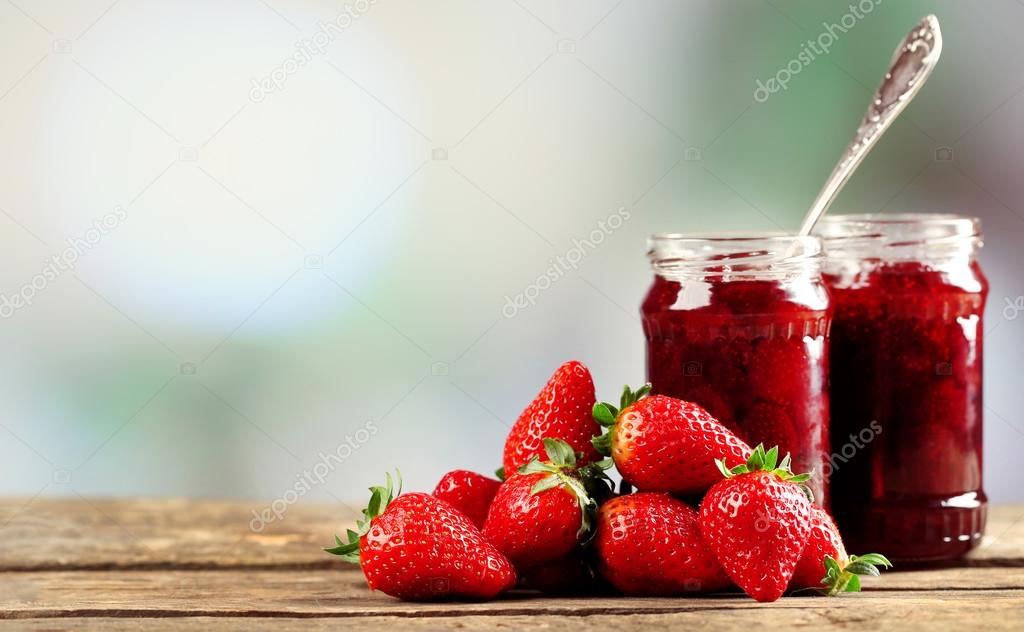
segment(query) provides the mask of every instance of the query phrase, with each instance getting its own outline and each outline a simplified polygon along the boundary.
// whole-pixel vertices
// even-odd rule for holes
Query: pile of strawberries
[[[788,454],[780,460],[777,448],[750,447],[697,404],[626,387],[618,406],[596,402],[592,375],[582,363],[573,361],[561,366],[515,423],[505,443],[501,481],[461,469],[445,474],[432,494],[397,492],[390,474],[384,487],[374,487],[362,520],[328,551],[360,565],[371,588],[402,599],[493,598],[520,583],[544,592],[582,594],[616,591],[632,595],[680,595],[725,591],[737,586],[758,601],[777,601],[786,591],[811,590],[831,595],[860,589],[858,575],[878,575],[878,566],[891,566],[882,555],[847,556],[838,530],[826,511],[813,503],[806,482],[812,474],[793,474]],[[606,473],[614,464],[622,479],[618,494]]]

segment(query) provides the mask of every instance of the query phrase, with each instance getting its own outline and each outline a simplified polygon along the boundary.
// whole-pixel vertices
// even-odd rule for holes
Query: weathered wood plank
[[[259,623],[281,629],[362,629],[435,630],[448,629],[491,630],[553,629],[569,625],[573,628],[634,629],[668,630],[690,625],[727,630],[749,630],[756,616],[757,625],[772,629],[870,628],[881,630],[961,629],[968,620],[980,629],[1019,630],[1024,619],[1024,601],[1018,591],[947,592],[940,595],[926,594],[891,595],[882,597],[863,595],[840,600],[796,599],[768,605],[746,604],[740,606],[732,600],[678,600],[677,605],[636,613],[623,606],[576,610],[558,607],[546,612],[483,612],[456,607],[444,613],[419,612],[412,615],[378,615],[350,612],[284,613],[260,614],[252,611],[235,616],[191,616],[177,612],[163,612],[151,617],[137,611],[125,610],[105,616],[98,613],[39,613],[34,617],[3,622],[22,629],[62,629],[102,624],[102,629],[242,629],[251,629]]]
[[[283,517],[258,532],[249,529],[253,505],[241,502],[181,501],[63,501],[43,500],[24,507],[15,501],[0,504],[0,627],[17,626],[21,629],[92,628],[127,630],[144,628],[230,630],[268,624],[281,629],[351,629],[357,626],[391,627],[397,630],[432,630],[436,629],[501,630],[570,625],[577,627],[642,626],[654,630],[709,624],[722,629],[748,629],[755,610],[761,623],[798,628],[853,627],[869,622],[880,629],[918,629],[960,626],[969,612],[973,622],[994,629],[1018,629],[1024,617],[1024,507],[994,508],[987,540],[965,567],[889,573],[866,584],[867,593],[834,599],[788,598],[766,607],[738,594],[689,599],[551,598],[520,590],[494,602],[410,604],[368,591],[359,570],[336,562],[318,551],[326,536],[342,527],[354,514],[342,506],[296,505]]]
[[[329,542],[332,534],[341,530],[355,519],[355,511],[343,504],[323,505],[298,503],[288,508],[282,519],[273,521],[257,532],[250,528],[254,511],[266,506],[260,502],[176,500],[75,499],[0,500],[0,570],[88,569],[235,568],[338,568],[342,564],[321,553],[319,547]],[[968,564],[983,566],[1024,566],[1024,505],[991,507],[988,534],[983,543],[967,560]]]
[[[331,544],[332,533],[340,532],[354,521],[357,513],[344,505],[305,505],[298,503],[288,508],[281,520],[275,520],[259,530],[252,529],[253,511],[266,506],[256,502],[170,499],[148,500],[76,499],[38,499],[31,503],[10,499],[0,501],[0,570],[28,570],[74,568],[99,569],[111,568],[336,567],[342,564],[321,551],[319,547]]]
[[[1024,590],[1024,568],[1020,567],[993,568],[985,567],[956,567],[952,568],[904,571],[896,569],[884,572],[880,578],[864,578],[862,585],[865,591],[927,591],[986,589],[1017,589]]]
[[[196,630],[235,631],[266,627],[286,632],[301,630],[370,630],[385,629],[397,632],[428,632],[457,629],[469,632],[537,630],[642,630],[656,632],[685,629],[713,629],[728,632],[748,632],[753,625],[775,630],[869,629],[881,631],[933,631],[975,627],[988,630],[1020,630],[1024,612],[1021,600],[995,593],[956,595],[948,600],[919,598],[883,603],[872,600],[857,600],[856,607],[806,609],[763,607],[742,617],[730,608],[649,614],[581,615],[577,614],[490,616],[473,615],[454,617],[328,617],[306,618],[284,617],[187,617],[138,619],[111,617],[86,617],[0,621],[0,629],[38,630],[69,629],[99,629],[119,632],[133,630]],[[969,617],[972,626],[965,625]]]
[[[423,616],[553,614],[631,614],[639,612],[669,612],[724,608],[736,610],[760,607],[755,601],[736,593],[697,598],[547,597],[526,591],[515,591],[504,598],[488,602],[452,603],[407,603],[368,590],[359,571],[312,570],[297,571],[259,570],[185,571],[53,571],[0,573],[0,618],[33,617],[126,615],[145,616],[193,616],[215,614],[246,616]],[[772,607],[805,609],[842,608],[867,601],[901,599],[956,599],[975,591],[1013,596],[1024,606],[1024,568],[972,568],[890,573],[867,584],[869,595],[848,595],[835,599],[804,597],[787,598]]]

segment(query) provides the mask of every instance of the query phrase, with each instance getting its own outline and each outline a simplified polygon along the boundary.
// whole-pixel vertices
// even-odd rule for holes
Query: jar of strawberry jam
[[[647,342],[647,373],[654,392],[698,403],[750,444],[778,445],[781,453],[792,453],[794,472],[823,471],[828,449],[827,348],[831,313],[828,293],[820,275],[821,247],[818,238],[774,235],[727,237],[706,237],[668,234],[651,237],[649,255],[656,277],[642,305],[642,320]],[[826,503],[827,480],[817,475],[810,482],[818,503]]]
[[[986,498],[982,488],[982,324],[988,284],[974,256],[981,245],[980,223],[975,218],[934,214],[891,214],[876,216],[830,216],[823,219],[817,231],[825,243],[826,259],[823,269],[836,309],[831,339],[832,485],[834,513],[851,550],[879,550],[893,558],[908,560],[935,560],[959,557],[977,544],[985,526]]]

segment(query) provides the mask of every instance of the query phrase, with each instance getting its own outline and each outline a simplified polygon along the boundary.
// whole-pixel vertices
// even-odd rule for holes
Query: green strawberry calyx
[[[812,476],[812,472],[797,474],[793,473],[791,467],[791,456],[787,453],[780,463],[778,459],[779,449],[775,446],[766,451],[763,444],[758,444],[752,452],[746,463],[729,468],[724,459],[716,459],[715,464],[726,478],[731,478],[739,475],[756,472],[769,472],[786,482],[796,484],[812,503],[814,499],[812,490],[805,484]]]
[[[335,535],[336,546],[322,549],[328,553],[341,556],[345,561],[356,564],[360,563],[359,554],[360,538],[368,532],[373,519],[382,514],[389,504],[401,494],[402,482],[400,472],[396,469],[395,480],[390,473],[386,474],[386,482],[384,486],[374,486],[369,488],[371,496],[366,508],[362,509],[363,518],[357,521],[356,528],[347,530],[347,540],[343,541],[339,536]],[[397,481],[397,492],[395,487]]]
[[[538,480],[531,489],[531,494],[539,494],[557,487],[563,487],[573,494],[581,511],[581,524],[576,537],[583,542],[588,541],[593,534],[593,525],[596,519],[598,503],[594,496],[602,496],[609,492],[609,479],[605,471],[612,466],[610,458],[578,467],[578,462],[582,454],[575,452],[569,444],[559,439],[545,438],[543,440],[547,461],[542,461],[539,456],[535,456],[527,463],[519,468],[520,474],[544,473],[549,475]]]
[[[651,384],[647,383],[633,391],[629,385],[625,385],[618,406],[603,402],[595,403],[592,413],[596,422],[606,429],[614,426],[621,411],[647,396],[651,391]],[[611,452],[611,431],[609,430],[593,438],[592,444],[597,452],[604,456],[609,456]]]
[[[821,583],[824,587],[819,591],[828,596],[834,596],[844,592],[859,592],[861,587],[859,576],[880,576],[879,566],[891,569],[892,563],[882,554],[871,553],[860,556],[850,556],[849,561],[843,566],[831,556],[826,556],[824,560],[826,575],[822,578]]]

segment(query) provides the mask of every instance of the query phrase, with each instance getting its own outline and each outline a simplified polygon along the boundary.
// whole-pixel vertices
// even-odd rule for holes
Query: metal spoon
[[[938,20],[934,15],[928,15],[913,28],[895,51],[891,64],[872,100],[855,134],[806,215],[799,231],[799,235],[809,235],[816,223],[832,203],[849,178],[882,135],[916,95],[936,65],[942,49],[942,40]]]

